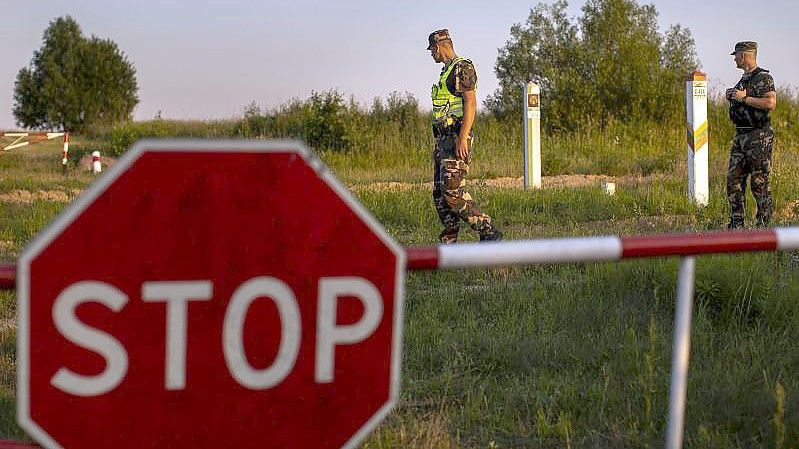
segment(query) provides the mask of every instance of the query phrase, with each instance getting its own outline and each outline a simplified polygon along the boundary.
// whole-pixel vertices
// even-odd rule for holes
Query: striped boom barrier
[[[517,265],[539,263],[557,263],[603,261],[617,261],[630,258],[673,256],[682,256],[678,273],[668,417],[665,449],[678,449],[682,447],[687,390],[687,378],[690,350],[691,317],[692,313],[696,255],[709,254],[786,250],[799,250],[799,227],[752,231],[727,232],[723,231],[691,234],[675,234],[623,237],[614,236],[569,238],[488,243],[477,243],[443,246],[411,247],[407,249],[407,270],[451,269],[477,267]]]
[[[748,231],[723,231],[689,234],[671,234],[623,237],[613,236],[586,237],[475,243],[464,243],[455,245],[413,246],[407,248],[407,270],[455,269],[545,263],[558,263],[604,261],[616,261],[627,258],[678,256],[745,252],[799,250],[799,227]],[[16,284],[16,266],[11,264],[0,265],[0,289],[13,290]]]
[[[59,137],[64,136],[65,153],[68,146],[68,133],[64,132],[40,132],[36,133],[20,132],[2,132],[0,136],[7,138],[15,138],[14,142],[0,148],[5,151],[23,147],[35,143],[46,140],[50,140]],[[27,141],[24,139],[32,139]]]
[[[65,172],[66,172],[68,160],[69,136],[69,132],[40,132],[36,133],[22,132],[5,132],[0,133],[0,137],[11,138],[16,138],[13,142],[0,148],[0,150],[5,151],[23,147],[46,140],[50,140],[59,137],[63,136],[63,150],[62,165]]]
[[[414,246],[406,248],[407,270],[425,270],[470,268],[547,263],[618,261],[624,259],[672,256],[682,256],[678,273],[668,421],[665,448],[676,449],[682,447],[687,386],[687,374],[690,350],[691,321],[694,287],[695,256],[709,254],[795,250],[799,249],[799,227],[746,231],[721,231],[686,234],[671,234],[623,237],[615,236],[584,237],[428,246]],[[16,270],[13,265],[0,265],[0,289],[15,289]],[[0,440],[0,449],[31,449],[39,446]]]
[[[706,254],[790,250],[799,249],[799,227],[747,231],[723,231],[689,234],[672,234],[624,237],[612,236],[567,238],[481,243],[467,243],[455,245],[425,246],[408,247],[407,270],[449,269],[547,263],[557,263],[603,261],[616,261],[627,258],[670,256],[688,256]]]

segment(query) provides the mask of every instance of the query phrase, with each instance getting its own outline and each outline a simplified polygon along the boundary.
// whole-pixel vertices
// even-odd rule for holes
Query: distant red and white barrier
[[[43,141],[52,139],[63,136],[63,152],[62,165],[66,168],[68,160],[69,138],[69,132],[37,132],[33,133],[29,132],[0,132],[0,137],[11,138],[15,139],[13,142],[7,145],[0,147],[0,150],[6,151],[23,147]]]
[[[0,148],[0,149],[5,151],[23,147],[46,140],[50,140],[62,136],[64,137],[65,149],[68,147],[68,133],[64,132],[1,132],[0,137],[12,138],[16,139],[11,143]]]

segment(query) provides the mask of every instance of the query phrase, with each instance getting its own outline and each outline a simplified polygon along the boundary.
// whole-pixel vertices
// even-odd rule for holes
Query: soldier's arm
[[[469,153],[467,141],[474,123],[476,112],[476,92],[473,90],[462,92],[464,115],[460,130],[458,148],[457,148],[459,157],[466,159]]]
[[[773,77],[766,72],[761,72],[752,82],[750,90],[745,93],[745,97],[739,100],[751,107],[768,111],[774,110],[776,106],[776,95]]]
[[[455,91],[461,95],[463,103],[463,111],[464,113],[456,146],[457,157],[467,159],[470,151],[468,140],[474,123],[476,112],[476,91],[477,75],[473,64],[467,61],[462,61],[455,67]]]
[[[748,106],[760,109],[771,111],[775,109],[777,101],[777,96],[775,91],[771,91],[766,93],[761,97],[748,96],[744,97],[742,101]]]

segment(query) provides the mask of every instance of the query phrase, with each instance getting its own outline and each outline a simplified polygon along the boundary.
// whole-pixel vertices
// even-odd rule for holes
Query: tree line
[[[640,5],[634,0],[587,0],[578,17],[568,18],[566,0],[558,0],[551,4],[540,3],[532,8],[526,21],[512,25],[509,39],[499,51],[495,69],[500,87],[488,97],[484,108],[500,120],[519,120],[522,84],[532,80],[541,86],[544,125],[551,130],[573,130],[586,125],[603,126],[610,121],[667,121],[682,118],[682,97],[685,76],[699,66],[690,30],[675,24],[662,33],[658,31],[657,12],[654,5]],[[95,127],[128,121],[138,101],[135,68],[114,42],[93,36],[86,39],[75,19],[67,16],[54,19],[45,31],[41,48],[34,53],[30,66],[19,70],[14,90],[14,115],[19,125],[29,128],[48,128],[79,132]],[[281,134],[297,134],[296,126],[308,126],[301,134],[327,146],[336,141],[339,146],[357,146],[357,142],[346,142],[358,138],[356,115],[346,113],[352,109],[335,90],[324,93],[315,93],[306,101],[293,101],[268,115],[252,105],[245,112],[246,123],[256,129],[275,129]],[[373,104],[370,112],[380,115],[390,111],[403,126],[416,125],[420,103],[407,95],[390,94],[387,105]],[[302,121],[280,120],[280,116],[305,117]]]

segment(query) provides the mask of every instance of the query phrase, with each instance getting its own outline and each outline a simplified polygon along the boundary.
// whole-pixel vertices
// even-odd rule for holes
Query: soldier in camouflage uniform
[[[757,45],[754,41],[738,42],[733,53],[737,67],[745,71],[742,78],[733,88],[727,89],[726,96],[730,103],[729,116],[736,128],[736,133],[733,139],[727,178],[727,194],[730,207],[730,216],[729,229],[741,228],[744,224],[746,177],[750,177],[751,190],[757,204],[757,212],[756,219],[758,227],[769,227],[773,207],[769,183],[774,134],[770,124],[769,112],[776,108],[776,93],[773,79],[766,69],[758,67],[756,59]]]
[[[493,225],[489,216],[481,212],[480,208],[468,192],[464,190],[465,180],[471,160],[472,131],[476,110],[476,91],[477,77],[473,62],[455,54],[448,30],[444,29],[433,32],[429,35],[427,48],[435,62],[444,64],[438,82],[432,87],[433,115],[433,132],[436,142],[433,155],[434,167],[433,199],[436,210],[444,228],[439,237],[440,242],[444,244],[456,243],[461,221],[465,222],[480,235],[480,241],[492,241],[501,240],[503,234]]]

